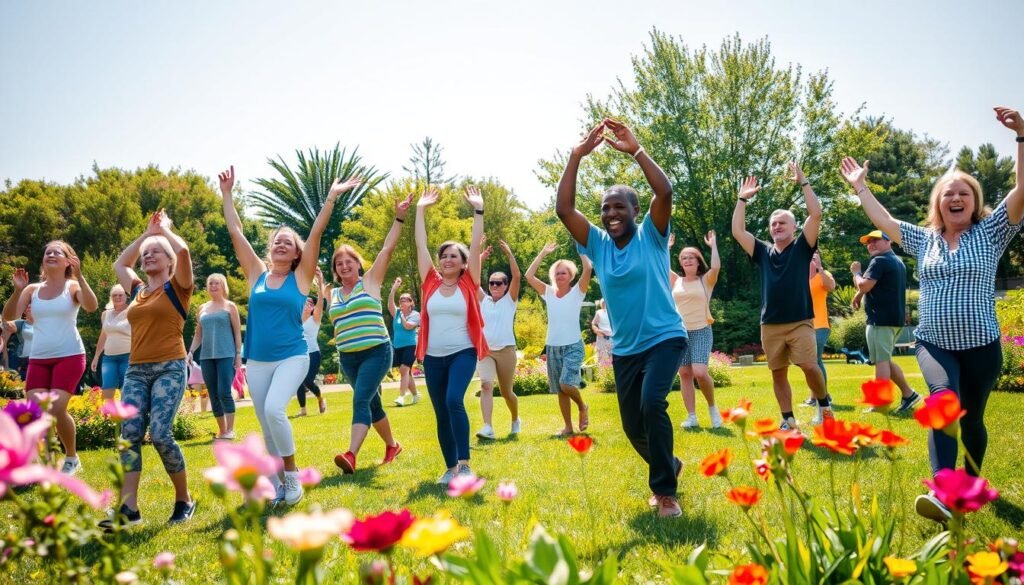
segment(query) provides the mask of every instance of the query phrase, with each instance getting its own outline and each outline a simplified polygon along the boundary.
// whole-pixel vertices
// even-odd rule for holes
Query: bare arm
[[[583,267],[582,272],[577,284],[581,292],[585,294],[588,291],[593,269],[592,261],[585,255],[581,255],[581,260]]]
[[[240,316],[236,303],[229,303],[229,317],[231,322],[235,344],[235,348],[234,365],[236,369],[241,367],[241,358],[242,342]]]
[[[11,295],[5,303],[0,317],[5,321],[12,321],[18,318],[23,314],[34,291],[38,284],[28,284],[29,278],[27,271],[23,268],[17,268],[12,277],[14,287]]]
[[[391,288],[390,288],[387,300],[387,307],[393,319],[397,312],[397,306],[395,302],[395,295],[396,291],[401,284],[403,280],[399,277],[395,279],[395,280]]]
[[[742,183],[732,217],[732,234],[734,238],[741,246],[748,256],[753,256],[756,243],[756,239],[746,228],[746,208],[750,198],[754,196],[760,189],[757,179],[751,175]]]
[[[173,276],[180,286],[188,288],[192,288],[194,279],[193,270],[189,247],[186,242],[172,230],[172,222],[161,210],[160,234],[167,239],[175,255],[176,259],[175,267]]]
[[[133,269],[138,261],[142,242],[147,238],[158,233],[159,229],[160,216],[158,212],[153,214],[150,218],[146,231],[124,249],[114,264],[113,267],[119,283],[130,298],[136,286],[142,282]]]
[[[1024,142],[1021,142],[1021,137],[1024,137],[1024,120],[1018,112],[1009,108],[997,107],[995,111],[1000,122],[1008,128],[1015,131],[1017,138],[1015,184],[1014,188],[1006,195],[1005,200],[1009,221],[1013,225],[1019,224],[1024,218]]]
[[[439,195],[438,191],[431,187],[422,193],[417,203],[415,232],[414,230],[417,255],[417,265],[421,284],[427,277],[434,268],[432,258],[428,246],[427,239],[425,213],[426,209],[437,202]]]
[[[891,241],[898,245],[901,243],[901,236],[898,222],[873,195],[866,185],[866,178],[870,161],[865,161],[863,166],[859,165],[856,160],[851,157],[845,157],[841,164],[841,171],[844,178],[854,189],[859,198],[863,209],[871,222],[890,237]]]
[[[721,260],[717,245],[717,237],[715,231],[711,229],[705,237],[705,241],[709,246],[711,250],[711,258],[708,272],[704,276],[706,287],[710,289],[714,287],[717,282],[720,273],[721,265]]]
[[[197,314],[196,325],[192,341],[189,347],[188,354],[189,359],[191,360],[192,355],[199,346],[200,348],[202,337],[202,326],[200,318],[204,309],[205,309],[207,305],[205,302]]]
[[[804,223],[803,230],[803,235],[809,246],[813,248],[816,244],[819,236],[822,216],[822,208],[819,200],[809,182],[806,178],[801,168],[795,161],[790,161],[789,166],[792,180],[799,185],[805,200],[808,216]]]
[[[98,308],[99,303],[97,298],[81,271],[81,265],[79,257],[73,257],[69,259],[75,280],[69,292],[82,308],[88,312],[93,312]]]
[[[649,213],[653,222],[659,233],[666,234],[671,216],[672,204],[672,189],[671,184],[664,172],[639,144],[632,132],[626,125],[611,119],[604,119],[604,125],[615,134],[615,140],[605,137],[605,141],[612,147],[633,157],[639,164],[649,185],[652,189],[653,197],[650,204]]]
[[[854,285],[858,292],[857,295],[862,295],[871,291],[877,283],[877,281],[872,279],[866,278],[862,276],[861,265],[859,261],[854,261],[851,265],[851,271],[853,278]],[[824,277],[824,271],[822,273]]]
[[[100,358],[105,349],[106,334],[105,330],[101,329],[101,332],[97,341],[97,342],[93,359],[90,365],[90,370],[95,373],[98,367]],[[107,313],[105,310],[101,316],[101,323],[102,323]]]
[[[509,288],[508,292],[513,302],[518,302],[520,293],[522,275],[518,264],[514,254],[508,244],[503,240],[499,240],[499,245],[505,254],[508,260],[510,269],[509,280]]]
[[[527,282],[539,295],[543,296],[546,290],[547,285],[542,281],[536,277],[536,273],[544,257],[553,252],[556,247],[555,242],[550,242],[544,246],[532,262],[526,271],[525,278]]]
[[[477,187],[468,185],[463,196],[473,209],[473,220],[468,262],[468,269],[474,285],[480,287],[481,266],[480,253],[482,246],[484,231],[483,213],[484,209],[484,202],[481,193]]]
[[[311,252],[303,254],[295,270],[296,282],[301,293],[308,294],[314,276],[318,266],[321,237],[329,222],[337,199],[340,195],[362,184],[363,180],[359,177],[353,177],[343,181],[339,178],[335,179],[330,189],[323,206],[317,216],[306,239],[305,249]]]
[[[223,210],[230,238],[238,261],[251,288],[257,278],[266,270],[266,266],[256,253],[245,236],[241,220],[234,205],[232,191],[235,181],[235,171],[233,165],[228,170],[219,174],[219,184],[223,200]]]
[[[606,123],[602,121],[590,131],[584,139],[571,151],[564,171],[557,188],[556,201],[556,213],[560,220],[566,227],[575,241],[584,246],[588,243],[590,224],[584,215],[575,208],[576,189],[577,177],[582,158],[590,153],[604,140],[603,134]]]
[[[831,274],[827,271],[823,270],[820,273],[822,277],[823,284],[825,288],[828,292],[834,291],[837,285],[835,280]]]
[[[369,270],[365,274],[363,278],[364,289],[368,289],[380,295],[380,290],[394,251],[399,241],[407,213],[412,203],[413,194],[411,193],[403,200],[395,200],[395,219],[386,237],[381,250],[378,254]]]

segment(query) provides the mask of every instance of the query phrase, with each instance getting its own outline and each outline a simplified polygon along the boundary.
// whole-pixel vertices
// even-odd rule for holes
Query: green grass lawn
[[[561,440],[550,437],[561,425],[555,396],[536,396],[520,398],[524,429],[519,439],[505,439],[510,421],[500,397],[494,400],[497,442],[471,442],[473,471],[489,480],[482,498],[452,501],[434,481],[445,469],[436,443],[433,413],[425,397],[417,406],[388,409],[396,435],[406,449],[393,465],[379,466],[385,446],[372,434],[359,458],[359,470],[353,477],[339,474],[332,457],[347,448],[351,410],[351,393],[330,393],[328,413],[293,419],[299,466],[316,466],[324,476],[323,483],[309,492],[299,507],[348,507],[360,516],[388,509],[408,508],[416,515],[427,515],[447,507],[463,524],[487,529],[505,555],[520,554],[532,522],[540,522],[552,532],[568,534],[587,566],[610,552],[616,553],[627,581],[645,581],[663,574],[662,562],[682,562],[692,548],[705,542],[714,551],[739,561],[751,532],[738,510],[723,497],[727,485],[722,478],[707,479],[699,474],[698,463],[710,452],[730,446],[736,455],[731,475],[738,483],[759,485],[748,469],[739,432],[733,427],[710,431],[704,402],[698,397],[699,431],[681,431],[678,426],[685,413],[678,392],[670,397],[676,452],[685,464],[678,488],[684,513],[681,519],[660,520],[647,508],[647,470],[620,429],[615,395],[586,390],[595,448],[583,461]],[[184,443],[192,492],[199,502],[195,517],[187,524],[169,528],[165,522],[171,511],[172,489],[153,449],[146,446],[140,506],[145,523],[130,533],[130,550],[143,564],[164,549],[178,554],[176,577],[182,582],[207,582],[220,573],[216,540],[225,526],[224,510],[204,484],[201,471],[214,464],[209,438]],[[969,532],[985,537],[1021,535],[1024,524],[1024,480],[1017,451],[1024,442],[1024,422],[1019,409],[1021,395],[997,393],[990,398],[987,420],[990,436],[984,474],[1001,493],[1001,498],[970,518]],[[905,555],[938,532],[937,526],[913,515],[912,502],[929,473],[925,433],[911,417],[893,419],[893,429],[910,439],[893,479],[888,461],[868,450],[858,470],[865,499],[877,492],[882,509],[904,518],[898,546]],[[809,440],[795,459],[796,477],[807,491],[830,493],[829,463],[835,461],[835,481],[840,497],[847,499],[854,469],[852,459],[835,457],[810,446]],[[733,368],[733,386],[717,390],[720,405],[730,408],[741,396],[753,400],[753,418],[779,417],[765,366]],[[860,383],[874,373],[871,367],[834,362],[827,365],[838,417],[884,424],[882,415],[864,414],[856,404]],[[351,582],[361,557],[338,543],[330,545],[327,557],[333,582]],[[85,470],[81,477],[95,487],[101,485],[106,451],[82,453]],[[521,496],[506,508],[492,494],[501,480],[515,480]],[[240,435],[259,431],[252,408],[240,409],[237,427]],[[912,356],[898,359],[916,389],[924,388]],[[473,432],[480,426],[478,399],[466,394]],[[398,561],[426,573],[428,564],[399,550]],[[292,555],[275,545],[279,570],[290,573]],[[797,399],[805,396],[806,387],[794,367],[792,377]],[[798,407],[797,419],[806,425],[814,409]],[[213,419],[203,419],[210,432],[216,429]],[[393,390],[385,392],[385,405],[396,396]],[[887,485],[893,480],[892,499],[887,496]],[[765,498],[760,505],[773,505],[774,500]]]

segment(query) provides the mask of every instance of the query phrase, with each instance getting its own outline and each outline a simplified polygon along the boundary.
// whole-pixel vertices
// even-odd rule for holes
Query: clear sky
[[[996,123],[990,108],[996,104],[1024,108],[1024,34],[1024,2],[902,1],[665,1],[627,2],[562,0],[498,2],[396,0],[381,2],[225,0],[125,1],[0,0],[0,180],[28,178],[70,182],[93,165],[133,168],[155,162],[163,169],[179,167],[211,176],[233,162],[242,180],[271,174],[265,158],[281,154],[291,161],[295,148],[357,146],[366,160],[399,176],[414,143],[429,135],[444,146],[448,173],[497,178],[535,208],[552,195],[535,179],[536,161],[573,144],[579,136],[582,103],[588,93],[604,98],[619,77],[630,83],[630,57],[641,52],[653,26],[694,46],[715,46],[737,31],[745,41],[768,36],[779,64],[800,63],[806,71],[829,70],[839,107],[846,113],[865,102],[867,114],[892,116],[896,124],[948,142],[952,150],[992,141],[1003,154],[1011,153],[1012,135]]]

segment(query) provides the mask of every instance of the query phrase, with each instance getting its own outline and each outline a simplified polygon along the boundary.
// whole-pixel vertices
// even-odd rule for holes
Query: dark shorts
[[[412,367],[415,362],[416,346],[405,346],[403,347],[397,347],[393,349],[393,367],[405,366]]]

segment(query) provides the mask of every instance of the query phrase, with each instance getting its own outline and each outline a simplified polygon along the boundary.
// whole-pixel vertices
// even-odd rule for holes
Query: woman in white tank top
[[[97,309],[99,302],[81,272],[81,263],[74,251],[66,242],[56,240],[48,243],[44,249],[40,283],[29,284],[29,277],[25,268],[18,268],[13,275],[14,291],[3,307],[2,319],[8,321],[24,313],[26,307],[31,300],[34,322],[34,333],[25,385],[27,398],[37,400],[37,394],[50,391],[56,392],[58,397],[51,405],[50,414],[56,419],[58,436],[65,450],[65,459],[61,472],[72,476],[81,469],[77,454],[75,421],[67,411],[68,400],[77,391],[79,382],[85,371],[85,350],[76,324],[79,307],[91,312]]]

